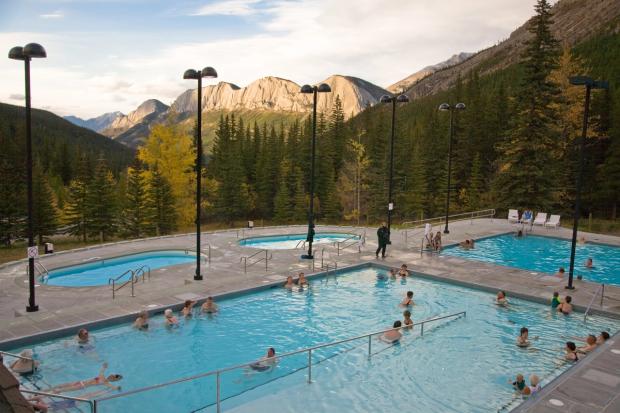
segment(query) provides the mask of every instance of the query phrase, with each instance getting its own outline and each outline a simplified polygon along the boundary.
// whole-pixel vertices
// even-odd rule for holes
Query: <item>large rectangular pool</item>
[[[103,361],[109,364],[108,373],[120,373],[123,392],[257,359],[272,345],[278,354],[388,328],[402,317],[403,308],[398,305],[408,290],[414,291],[415,306],[411,309],[415,321],[466,310],[467,317],[428,324],[422,337],[418,326],[413,332],[406,332],[400,344],[390,347],[376,339],[372,340],[372,358],[368,358],[368,341],[362,340],[313,352],[313,384],[306,384],[307,354],[285,358],[270,372],[252,373],[236,370],[221,375],[221,390],[224,411],[247,412],[377,412],[400,411],[441,412],[494,412],[518,402],[508,382],[517,373],[540,375],[544,384],[570,366],[562,361],[562,348],[567,336],[583,336],[605,330],[613,334],[620,328],[620,320],[596,316],[589,317],[586,325],[579,314],[568,316],[558,315],[547,306],[513,298],[508,308],[495,306],[493,294],[415,276],[404,279],[388,279],[385,269],[367,267],[312,281],[309,287],[291,291],[280,287],[222,300],[219,314],[212,316],[197,314],[192,319],[180,320],[180,328],[169,330],[163,326],[163,316],[152,317],[148,332],[135,331],[129,324],[92,331],[95,340],[92,348],[81,349],[71,337],[39,343],[33,347],[42,367],[31,381],[39,388],[95,377]],[[98,412],[215,412],[215,376],[205,378],[102,402]],[[514,344],[521,326],[529,327],[531,337],[538,336],[531,349],[524,350]],[[91,388],[69,394],[78,395],[98,389]]]
[[[543,236],[529,235],[519,238],[511,234],[503,235],[485,238],[475,242],[475,249],[466,250],[458,246],[447,247],[443,250],[442,254],[501,265],[550,274],[556,273],[560,267],[564,267],[568,277],[571,249],[571,242],[567,240]],[[600,283],[620,285],[620,247],[595,243],[577,244],[575,263],[575,276],[582,276],[584,280]],[[593,258],[594,268],[586,268],[584,264],[588,258]]]

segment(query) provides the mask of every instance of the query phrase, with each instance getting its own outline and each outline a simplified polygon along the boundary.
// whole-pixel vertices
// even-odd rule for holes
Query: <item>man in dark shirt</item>
[[[377,259],[378,257],[380,250],[382,254],[382,258],[385,258],[386,248],[389,242],[389,231],[387,227],[385,221],[377,231],[378,241],[378,247],[376,251],[376,255]]]

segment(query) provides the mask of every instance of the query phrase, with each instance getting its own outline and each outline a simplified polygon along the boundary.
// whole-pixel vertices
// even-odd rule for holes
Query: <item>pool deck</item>
[[[564,283],[541,277],[542,274],[444,255],[419,252],[423,230],[410,231],[406,238],[403,231],[393,229],[392,242],[385,260],[375,260],[376,228],[319,226],[316,232],[346,232],[361,234],[366,231],[367,241],[359,254],[354,245],[339,254],[334,246],[317,245],[314,262],[300,259],[303,250],[275,250],[268,252],[271,257],[266,270],[264,260],[248,267],[245,274],[241,259],[261,250],[238,246],[239,239],[254,236],[305,233],[306,226],[271,227],[203,233],[202,251],[206,256],[210,245],[211,260],[202,267],[203,281],[193,281],[194,264],[186,264],[152,271],[150,280],[135,285],[135,297],[131,297],[129,285],[118,292],[114,301],[109,286],[75,288],[40,285],[35,289],[40,312],[27,313],[28,287],[24,261],[0,265],[0,350],[28,343],[28,337],[45,334],[49,337],[64,335],[82,325],[94,326],[103,325],[121,317],[128,320],[140,310],[160,311],[168,306],[176,308],[186,299],[198,299],[251,288],[259,288],[275,282],[284,282],[286,276],[303,271],[307,274],[322,272],[321,265],[341,268],[351,265],[374,262],[397,267],[406,262],[410,270],[430,277],[493,291],[504,290],[510,295],[547,303],[555,290],[565,295]],[[610,349],[620,349],[620,336],[616,336],[608,349],[589,356],[557,379],[537,397],[520,406],[517,410],[530,413],[564,411],[609,412],[619,411],[620,375],[620,356]],[[160,249],[194,249],[195,235],[183,235],[117,243],[43,256],[39,261],[49,269],[78,264],[91,260]],[[451,232],[443,237],[444,247],[467,238],[477,239],[513,231],[517,228],[502,219],[480,219],[450,223]],[[575,289],[569,292],[577,309],[586,309],[599,285],[575,279]],[[598,298],[593,308],[620,317],[620,287],[606,286],[603,307],[599,308]],[[547,400],[551,398],[573,403],[566,394],[584,394],[582,399],[575,397],[574,403],[589,407],[585,410],[554,407]],[[570,239],[571,231],[563,228],[551,229],[536,227],[532,233]],[[587,240],[620,246],[620,237],[581,233]],[[610,399],[602,388],[615,382],[615,398]],[[590,392],[571,390],[577,383],[583,388],[597,388]],[[601,377],[597,365],[611,367]],[[564,384],[555,385],[558,380],[564,380]]]

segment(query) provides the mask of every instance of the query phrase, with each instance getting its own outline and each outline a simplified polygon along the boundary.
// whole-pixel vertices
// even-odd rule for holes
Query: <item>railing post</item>
[[[421,336],[423,336],[424,332],[424,322],[422,322],[421,325]]]
[[[265,270],[267,273],[268,269],[268,250],[265,250]]]
[[[601,297],[600,306],[602,310],[603,307],[603,302],[604,296],[605,286],[603,283],[602,286]]]
[[[115,299],[115,281],[116,280],[112,279],[113,296],[113,299]]]
[[[217,413],[221,413],[221,394],[220,373],[219,370],[216,374],[216,407]]]
[[[312,351],[310,348],[308,351],[308,382],[309,384],[312,383]]]
[[[135,297],[134,291],[135,279],[135,275],[133,272],[130,277],[131,289],[131,297]]]
[[[372,337],[370,334],[368,337],[368,357],[370,360],[372,348],[372,343],[371,339]]]
[[[97,413],[98,410],[97,405],[97,400],[93,400],[92,402],[91,409],[92,413]]]

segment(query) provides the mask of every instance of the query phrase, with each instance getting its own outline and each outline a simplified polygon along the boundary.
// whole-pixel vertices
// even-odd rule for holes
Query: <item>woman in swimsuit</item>
[[[560,303],[557,307],[557,311],[565,315],[569,315],[572,311],[572,303],[571,305],[572,297],[570,296],[566,296],[564,300],[564,302]]]
[[[566,342],[565,353],[566,351],[565,358],[566,360],[571,361],[578,361],[579,359],[578,353],[576,351],[576,346],[574,342],[570,341]]]
[[[142,310],[139,314],[135,321],[133,325],[135,329],[142,330],[147,330],[149,326],[148,316],[148,312],[146,310]]]
[[[398,273],[399,276],[404,277],[408,276],[409,274],[406,264],[402,264],[400,269]]]
[[[103,385],[119,391],[122,387],[112,385],[111,383],[122,379],[122,376],[118,374],[111,374],[106,377],[105,374],[108,364],[104,363],[97,377],[89,379],[67,383],[55,386],[49,389],[48,392],[55,393],[67,392],[84,389],[93,386]]]

